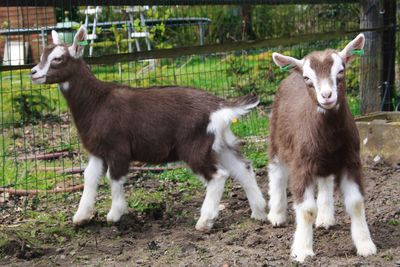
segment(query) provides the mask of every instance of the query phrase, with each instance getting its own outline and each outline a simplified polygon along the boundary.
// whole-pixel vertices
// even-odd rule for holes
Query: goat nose
[[[321,92],[322,97],[328,99],[332,96],[332,91],[325,91]]]
[[[33,74],[37,73],[37,70],[33,69],[31,69],[31,75],[35,75]]]

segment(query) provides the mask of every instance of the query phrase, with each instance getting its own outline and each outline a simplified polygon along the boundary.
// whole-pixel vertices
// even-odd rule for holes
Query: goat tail
[[[246,95],[240,97],[231,102],[232,107],[235,107],[243,110],[240,111],[245,113],[241,114],[242,115],[250,111],[250,110],[258,105],[260,100],[256,93],[253,92]]]
[[[219,109],[210,114],[210,121],[207,127],[207,132],[216,135],[217,140],[214,144],[214,149],[219,149],[225,145],[233,146],[235,142],[235,138],[232,133],[230,129],[231,123],[247,113],[253,108],[257,106],[259,102],[258,96],[254,93],[251,93],[244,96],[238,98],[230,102],[228,102]]]

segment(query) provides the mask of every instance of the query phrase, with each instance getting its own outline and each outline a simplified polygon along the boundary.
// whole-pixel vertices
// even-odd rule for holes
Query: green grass
[[[164,192],[162,190],[158,191],[150,192],[147,190],[142,188],[138,188],[132,192],[127,200],[128,206],[129,207],[139,212],[146,212],[151,210],[156,209],[163,205],[165,201],[166,196]]]

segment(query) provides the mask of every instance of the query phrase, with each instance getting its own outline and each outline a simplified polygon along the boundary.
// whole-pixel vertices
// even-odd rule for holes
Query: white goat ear
[[[301,69],[302,69],[303,65],[303,60],[299,60],[295,58],[288,56],[283,55],[278,53],[273,53],[272,56],[273,60],[277,66],[281,67],[285,67],[289,65],[292,65],[293,67],[297,67]]]
[[[354,55],[354,50],[362,50],[364,46],[365,42],[365,38],[364,34],[361,33],[354,39],[346,45],[346,46],[343,50],[339,52],[339,54],[345,64],[347,64],[353,59]]]
[[[61,43],[60,37],[59,37],[58,33],[54,30],[52,30],[51,33],[52,38],[53,42],[53,44],[58,45],[62,44]]]
[[[68,48],[69,52],[72,57],[77,58],[81,57],[83,54],[84,47],[83,46],[87,44],[83,43],[87,40],[87,32],[85,27],[83,26],[82,25],[75,35],[74,38],[73,44]]]

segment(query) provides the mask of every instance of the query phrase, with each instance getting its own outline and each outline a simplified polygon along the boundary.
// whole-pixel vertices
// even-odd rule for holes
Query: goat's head
[[[277,53],[273,53],[273,60],[278,66],[282,67],[290,65],[295,68],[295,71],[299,71],[303,75],[304,81],[308,88],[313,98],[315,98],[320,108],[326,110],[334,108],[338,103],[338,98],[342,96],[344,100],[345,88],[345,69],[351,60],[354,54],[354,50],[358,50],[363,48],[365,42],[365,38],[363,34],[359,34],[355,39],[348,43],[342,51],[337,51],[329,49],[324,51],[312,52],[301,60],[288,56]],[[342,91],[338,89],[342,87]]]
[[[40,58],[40,63],[31,69],[31,81],[38,84],[45,84],[60,83],[65,81],[70,78],[74,71],[74,66],[70,63],[73,61],[79,60],[83,53],[83,49],[81,42],[86,40],[87,35],[85,26],[81,26],[74,38],[73,44],[69,46],[62,44],[59,36],[56,31],[52,31],[53,44],[45,48]]]

